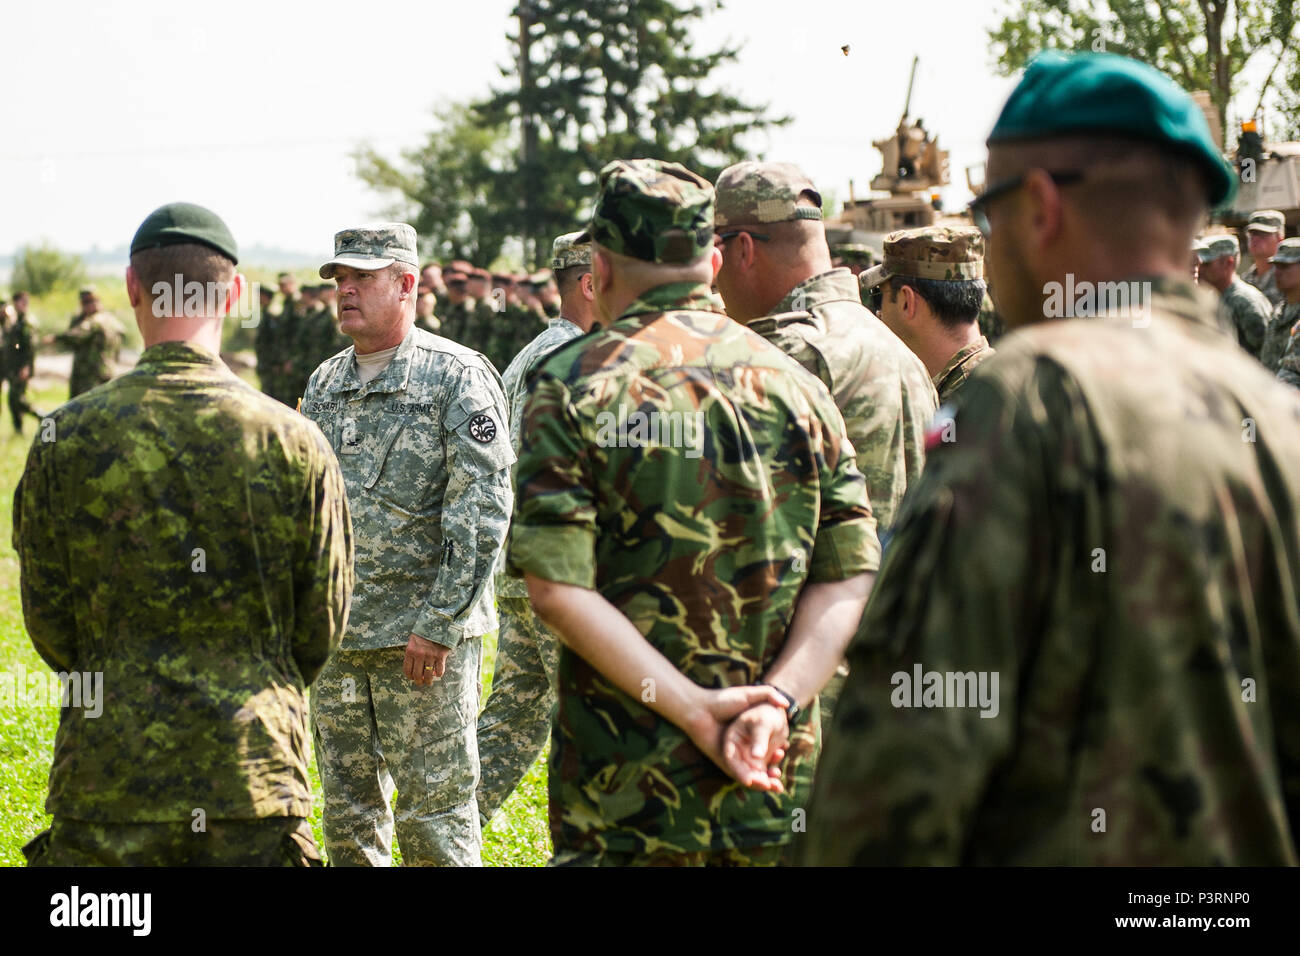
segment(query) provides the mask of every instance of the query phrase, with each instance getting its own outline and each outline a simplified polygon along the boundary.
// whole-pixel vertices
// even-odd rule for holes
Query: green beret
[[[1201,166],[1209,181],[1208,203],[1217,207],[1236,195],[1237,177],[1216,148],[1204,116],[1192,97],[1161,72],[1134,59],[1111,54],[1065,54],[1049,50],[1033,59],[1006,103],[987,141],[990,145],[1084,133],[1109,133],[1141,139],[1189,156]]]
[[[130,253],[188,243],[197,243],[210,247],[237,264],[238,260],[237,245],[227,226],[216,214],[205,208],[191,203],[170,203],[155,210],[142,223],[135,234],[130,247]]]
[[[577,243],[592,241],[616,253],[650,262],[677,264],[692,262],[707,252],[713,245],[714,190],[709,182],[680,164],[648,159],[609,162],[600,173],[600,191],[589,228],[573,241]]]

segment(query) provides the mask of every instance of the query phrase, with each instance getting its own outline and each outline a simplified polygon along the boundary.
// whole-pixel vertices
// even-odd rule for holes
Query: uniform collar
[[[389,364],[381,374],[363,386],[359,379],[354,345],[347,350],[341,372],[333,377],[324,389],[328,393],[360,390],[362,397],[377,393],[391,393],[405,390],[408,383],[412,356],[419,335],[428,335],[413,324]]]
[[[164,341],[149,347],[140,356],[135,368],[145,368],[158,371],[181,365],[217,366],[229,372],[219,355],[195,343],[188,341]]]
[[[704,283],[686,281],[664,284],[645,291],[622,311],[617,322],[643,314],[691,310],[726,314],[721,302]]]
[[[849,301],[861,306],[861,300],[857,279],[848,268],[839,267],[804,280],[795,286],[777,306],[772,313],[808,311],[825,304],[840,301]]]

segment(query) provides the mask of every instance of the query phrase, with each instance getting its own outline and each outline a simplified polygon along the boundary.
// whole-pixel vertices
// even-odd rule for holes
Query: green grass
[[[52,708],[0,707],[0,832],[0,865],[23,865],[21,846],[50,824],[44,806],[58,713]],[[0,419],[0,672],[46,673],[46,667],[32,648],[23,624],[17,559],[12,546],[12,496],[23,468],[36,423],[28,419],[26,436],[15,435],[6,409]],[[492,866],[542,866],[552,853],[547,818],[545,752],[483,834],[483,863]],[[313,752],[308,769],[314,798],[311,822],[318,844],[323,848],[320,781]],[[40,410],[51,410],[66,399],[66,385],[29,393],[30,402]],[[484,637],[484,702],[488,694],[496,656],[496,634]],[[400,861],[400,845],[394,855]]]

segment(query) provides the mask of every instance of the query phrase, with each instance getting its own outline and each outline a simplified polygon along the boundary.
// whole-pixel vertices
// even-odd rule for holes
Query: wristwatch
[[[769,682],[763,682],[764,685],[771,687],[784,697],[787,702],[786,712],[788,722],[792,724],[801,709],[795,698],[787,692],[773,684]]]

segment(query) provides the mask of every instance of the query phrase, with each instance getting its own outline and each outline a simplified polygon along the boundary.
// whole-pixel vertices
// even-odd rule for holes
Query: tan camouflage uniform
[[[918,477],[924,464],[924,433],[939,403],[925,366],[861,301],[858,280],[848,268],[837,268],[799,282],[767,317],[748,322],[748,326],[813,373],[828,387],[844,419],[860,470],[866,478],[869,500],[882,535],[887,535],[909,483]],[[725,169],[719,178],[715,228],[822,218],[819,195],[811,182],[793,164],[742,162]],[[825,728],[848,670],[842,666],[820,693],[822,724]],[[817,198],[815,207],[796,202],[805,193]]]

